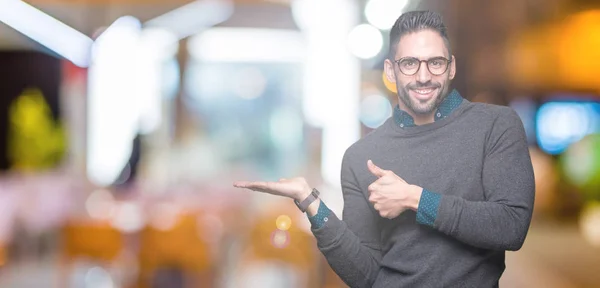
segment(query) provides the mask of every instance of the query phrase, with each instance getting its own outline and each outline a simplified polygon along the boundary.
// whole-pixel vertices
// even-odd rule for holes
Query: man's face
[[[391,82],[396,84],[401,107],[410,111],[417,115],[427,115],[433,113],[448,94],[449,86],[455,74],[455,65],[453,57],[449,55],[447,48],[442,37],[436,32],[432,30],[424,30],[417,32],[405,35],[399,41],[394,59],[385,59],[385,71],[387,79]],[[415,61],[403,62],[393,62],[407,57],[413,57],[419,60],[429,60],[437,57],[441,57],[452,60],[448,66],[441,75],[435,69],[436,65],[440,65],[441,62],[434,61],[430,67],[435,74],[428,69],[428,65],[426,61],[419,62]],[[411,70],[413,71],[419,68],[417,72],[409,76],[402,73],[400,69],[400,65],[404,65],[403,71]]]

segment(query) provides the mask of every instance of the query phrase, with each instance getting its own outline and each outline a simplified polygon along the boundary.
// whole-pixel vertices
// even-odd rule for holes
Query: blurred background
[[[468,100],[511,106],[520,114],[527,133],[537,186],[534,218],[525,246],[518,252],[507,252],[507,270],[501,280],[502,287],[600,287],[600,67],[600,3],[596,0],[218,0],[0,0],[0,287],[345,287],[316,249],[307,218],[288,200],[232,188],[233,180],[270,180],[301,175],[321,190],[323,199],[340,217],[343,205],[339,181],[341,158],[346,148],[390,117],[397,100],[394,87],[385,81],[382,72],[390,28],[401,12],[429,9],[442,13],[448,26],[458,71],[454,85]]]

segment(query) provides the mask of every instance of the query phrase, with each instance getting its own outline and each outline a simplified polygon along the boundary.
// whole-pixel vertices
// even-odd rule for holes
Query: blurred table
[[[584,241],[580,234],[576,223],[543,223],[537,222],[532,225],[526,241],[522,249],[517,252],[507,252],[506,264],[507,268],[500,282],[500,287],[518,288],[523,287],[565,288],[580,287],[600,287],[600,247],[595,247]],[[0,287],[38,287],[42,283],[56,283],[56,275],[58,275],[58,262],[54,259],[46,259],[36,263],[18,263],[4,266],[0,275]],[[225,275],[225,277],[232,277],[232,275]]]
[[[500,287],[536,287],[559,288],[582,287],[600,287],[600,247],[595,247],[584,240],[579,231],[579,227],[576,222],[559,223],[555,222],[536,222],[532,224],[527,238],[522,249],[517,252],[507,252],[506,265],[506,271],[501,280]]]

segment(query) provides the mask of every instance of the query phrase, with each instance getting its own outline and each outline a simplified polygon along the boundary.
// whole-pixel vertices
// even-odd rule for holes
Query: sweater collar
[[[457,90],[453,89],[450,93],[442,102],[436,111],[434,117],[434,121],[437,121],[446,117],[452,113],[457,107],[459,107],[463,100],[463,98]],[[405,111],[401,110],[398,105],[394,108],[393,115],[394,121],[399,127],[403,128],[416,126],[413,118],[410,114]]]

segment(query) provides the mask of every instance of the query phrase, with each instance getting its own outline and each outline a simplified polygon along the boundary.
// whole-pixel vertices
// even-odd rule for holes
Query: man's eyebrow
[[[397,58],[396,60],[399,60],[405,58],[414,58],[420,60],[428,60],[436,58],[443,58],[447,59],[449,58],[444,55],[441,55],[437,56],[433,56],[426,58],[422,58],[414,56],[405,56]]]

